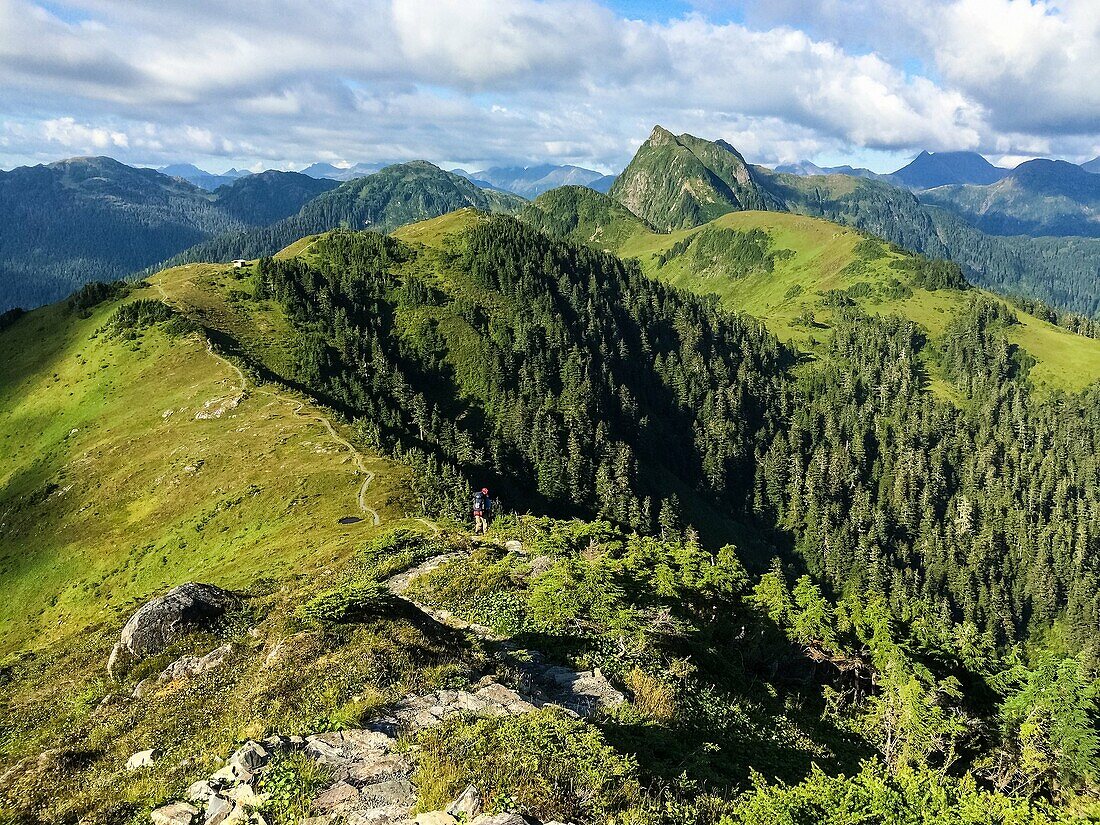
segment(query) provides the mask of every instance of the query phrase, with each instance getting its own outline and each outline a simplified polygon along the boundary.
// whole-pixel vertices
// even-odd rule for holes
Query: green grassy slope
[[[197,579],[232,586],[329,563],[373,530],[371,519],[343,527],[340,517],[361,516],[356,499],[364,476],[348,451],[331,437],[309,404],[297,412],[298,400],[249,383],[244,398],[233,408],[242,386],[236,371],[210,353],[198,333],[174,339],[155,327],[133,342],[99,332],[118,306],[111,302],[82,320],[60,304],[34,311],[0,334],[0,348],[9,355],[0,365],[0,439],[6,459],[0,469],[0,591],[0,653],[25,646],[36,647],[100,621],[114,621],[124,607],[178,582]],[[205,323],[279,357],[282,324],[275,313],[247,315],[226,300],[237,280],[222,267],[193,266],[163,273],[155,279],[176,304]],[[387,462],[367,456],[365,466],[379,474],[367,492],[368,503],[390,521],[404,512],[400,489],[402,473]],[[159,296],[157,288],[148,288],[123,300]],[[222,409],[220,418],[195,418]]]
[[[808,351],[825,335],[832,312],[823,293],[840,289],[869,312],[900,314],[922,325],[933,338],[942,332],[950,319],[967,306],[974,290],[928,289],[913,285],[909,269],[918,259],[893,247],[872,242],[859,231],[813,217],[779,212],[730,212],[702,226],[665,233],[654,232],[635,216],[599,193],[582,190],[566,195],[549,192],[530,205],[522,217],[538,227],[637,260],[647,274],[693,292],[717,295],[725,306],[760,317],[778,337]],[[1038,388],[1074,391],[1100,379],[1100,341],[1080,336],[1013,308],[1019,323],[1008,330],[1009,338],[1037,359],[1030,376]],[[755,233],[763,233],[764,260],[750,251],[722,250],[723,245],[751,239]]]

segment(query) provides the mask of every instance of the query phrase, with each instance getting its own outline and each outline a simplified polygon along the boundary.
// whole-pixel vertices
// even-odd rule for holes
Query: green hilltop
[[[1005,330],[1004,336],[1036,359],[1029,376],[1042,390],[1079,390],[1100,379],[1100,340],[1079,335],[1020,308],[999,296],[969,287],[949,265],[936,264],[860,232],[821,219],[781,212],[735,211],[702,225],[667,233],[656,232],[610,197],[578,187],[565,187],[542,195],[520,215],[532,225],[637,261],[648,275],[701,295],[716,295],[725,307],[760,318],[781,339],[811,353],[826,335],[837,309],[849,303],[879,315],[896,314],[916,322],[934,342],[954,318],[964,313],[977,294],[1003,305],[1018,321]],[[835,176],[857,186],[856,179]]]
[[[57,304],[27,314],[0,334],[7,357],[0,366],[0,396],[4,411],[0,439],[7,457],[0,472],[0,585],[9,598],[0,603],[0,653],[43,645],[111,619],[152,592],[194,577],[243,586],[261,572],[278,576],[330,562],[356,545],[374,528],[355,503],[363,476],[348,451],[327,433],[316,405],[288,390],[259,387],[253,372],[242,379],[229,363],[208,352],[204,339],[181,323],[173,334],[159,324],[136,332],[112,330],[113,317],[123,308],[162,297],[228,340],[242,340],[278,361],[285,321],[275,313],[246,313],[232,299],[236,275],[222,266],[193,265],[161,273],[148,285],[86,309]],[[366,463],[381,472],[367,499],[380,510],[402,472],[374,456]],[[364,517],[364,523],[341,527],[339,518]]]
[[[784,212],[740,209],[667,233],[591,189],[548,192],[515,219],[466,207],[386,233],[344,230],[306,232],[242,270],[205,263],[175,267],[136,285],[90,285],[67,302],[0,320],[0,346],[15,355],[0,367],[0,439],[13,459],[0,470],[0,588],[13,595],[0,609],[0,822],[135,824],[219,771],[242,741],[265,739],[271,760],[232,793],[273,825],[364,811],[381,792],[398,794],[406,813],[436,811],[474,784],[491,814],[522,811],[543,821],[692,825],[875,821],[1039,825],[1094,816],[1100,745],[1094,726],[1097,592],[1088,517],[1100,504],[1095,475],[1100,429],[1096,386],[1072,393],[1096,375],[1096,344],[965,284],[958,267],[918,257],[839,224]],[[124,623],[141,602],[187,580],[233,588],[242,598],[225,616],[109,676],[104,665]],[[488,537],[472,539],[466,524],[472,486],[488,483],[505,510]],[[601,702],[572,706],[576,685],[598,686]],[[151,749],[149,766],[126,768],[129,757]],[[384,739],[388,753],[355,761]],[[188,671],[220,650],[211,670]]]
[[[220,236],[190,249],[170,263],[226,261],[238,258],[251,259],[273,254],[306,236],[341,228],[387,232],[409,223],[445,214],[463,208],[472,208],[491,213],[516,213],[527,203],[524,199],[510,193],[480,188],[463,177],[445,171],[426,161],[413,161],[387,167],[373,174],[346,182],[304,204],[298,213],[267,227]]]
[[[918,195],[889,182],[835,174],[804,176],[777,173],[763,167],[746,164],[742,156],[724,140],[710,141],[689,135],[674,136],[657,125],[608,194],[661,232],[699,226],[731,211],[784,211],[822,218],[861,230],[934,259],[951,259],[960,265],[969,281],[1003,294],[1024,295],[1072,311],[1094,315],[1100,308],[1094,285],[1100,258],[1100,239],[1074,236],[1095,234],[1087,214],[1096,190],[1087,173],[1042,162],[1026,164],[999,184],[973,189],[987,193],[979,199],[992,201],[988,212],[957,200],[972,189],[963,186],[956,198],[948,188]],[[1027,237],[985,233],[1051,231],[1068,231],[1072,237]],[[1022,206],[1016,195],[1026,191]]]

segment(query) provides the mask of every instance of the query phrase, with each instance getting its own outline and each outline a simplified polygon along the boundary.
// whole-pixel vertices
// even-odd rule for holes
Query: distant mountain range
[[[808,160],[804,160],[799,162],[779,165],[774,168],[774,172],[804,176],[817,176],[837,174],[879,180],[890,180],[891,176],[877,173],[865,168],[858,168],[847,165],[832,167],[820,167]]]
[[[806,161],[772,170],[752,165],[729,143],[673,134],[658,125],[620,176],[607,176],[578,166],[549,164],[447,173],[425,160],[385,167],[364,163],[342,168],[318,162],[300,173],[270,171],[256,174],[232,170],[218,177],[189,164],[138,170],[108,158],[79,158],[0,174],[0,311],[16,305],[28,307],[55,300],[89,280],[113,280],[167,260],[224,260],[269,254],[305,235],[342,226],[383,230],[467,206],[488,212],[519,212],[526,204],[519,192],[533,196],[572,184],[604,192],[648,225],[662,232],[697,226],[733,210],[791,211],[849,224],[926,255],[956,259],[976,281],[1002,290],[1022,292],[1089,313],[1100,309],[1095,282],[1100,263],[1099,176],[1087,173],[1086,167],[1100,168],[1100,159],[1079,167],[1062,161],[1033,160],[1012,170],[1000,169],[974,153],[923,153],[891,176],[846,166],[821,167]]]
[[[495,167],[472,173],[458,168],[451,171],[470,180],[479,186],[507,191],[531,199],[551,189],[566,185],[581,185],[606,193],[616,177],[580,167],[569,165],[542,164],[528,167]]]
[[[172,263],[199,261],[225,261],[236,258],[250,259],[272,254],[306,236],[339,228],[364,229],[386,232],[405,224],[468,207],[491,213],[517,213],[528,203],[514,194],[480,188],[465,178],[443,170],[425,160],[388,166],[373,174],[347,181],[305,203],[298,212],[268,226],[227,233],[197,245],[174,259]]]
[[[223,185],[230,184],[234,181],[251,173],[245,170],[231,169],[220,175],[207,172],[191,164],[175,164],[161,167],[157,170],[163,174],[182,179],[204,190],[212,191]]]
[[[1039,159],[1023,163],[995,183],[988,185],[948,185],[925,190],[919,194],[920,201],[949,210],[982,231],[995,235],[1067,236],[1071,235],[1100,237],[1100,175],[1088,173],[1083,167],[1063,161]]]
[[[988,185],[997,182],[1007,175],[1009,170],[994,166],[986,158],[975,152],[944,152],[932,153],[924,151],[906,166],[892,173],[891,177],[912,189],[926,189],[947,185],[970,184]]]
[[[879,174],[867,169],[848,166],[821,167],[807,160],[775,167],[775,172],[804,176],[812,176],[838,174],[885,181],[916,190],[956,184],[991,184],[1003,178],[1009,171],[992,165],[980,154],[973,152],[946,152],[932,153],[923,151],[907,165],[890,174]]]
[[[149,169],[131,167],[106,157],[88,157],[0,172],[0,297],[0,312],[15,306],[32,307],[61,298],[91,280],[114,280],[162,261],[210,237],[276,221],[297,212],[305,202],[338,184],[316,181],[296,173],[272,171],[243,177],[209,192],[182,179]]]
[[[1081,165],[1082,168],[1091,173],[1100,173],[1100,157],[1098,157]]]
[[[383,163],[359,163],[346,167],[339,167],[323,162],[317,162],[301,170],[301,174],[314,178],[347,181],[364,177],[379,171],[387,165]]]

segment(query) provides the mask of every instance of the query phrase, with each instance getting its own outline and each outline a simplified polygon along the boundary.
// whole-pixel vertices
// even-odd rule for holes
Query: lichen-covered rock
[[[125,669],[143,657],[162,651],[185,633],[210,626],[238,603],[237,597],[230,592],[209,584],[188,583],[179,586],[162,596],[147,602],[133,615],[123,628],[120,640],[114,647],[108,662],[108,672],[116,677]]]
[[[262,807],[270,798],[270,794],[264,793],[257,793],[250,783],[242,783],[225,792],[225,796],[239,805],[249,809],[254,809]]]
[[[234,802],[219,795],[214,795],[207,801],[205,816],[204,825],[220,825],[226,821],[234,811],[236,807]]]
[[[457,825],[458,821],[455,817],[448,813],[439,811],[434,811],[418,814],[415,819],[415,825]]]
[[[591,717],[612,710],[622,704],[626,699],[625,695],[611,684],[599,669],[578,672],[566,667],[548,665],[536,654],[530,662],[524,663],[521,667],[538,704],[554,704],[567,708],[582,716]]]
[[[270,758],[268,751],[259,742],[249,741],[230,757],[228,764],[239,777],[245,774],[254,774],[260,769],[266,766]]]
[[[513,813],[500,813],[493,815],[482,815],[477,817],[470,822],[470,825],[530,825],[531,821],[519,814]]]
[[[189,787],[186,792],[186,796],[188,801],[195,803],[205,804],[215,795],[216,790],[210,782],[205,780],[196,782]]]
[[[315,811],[323,813],[340,813],[356,805],[359,801],[359,789],[349,783],[341,781],[331,786],[313,801],[313,807]]]
[[[189,678],[199,675],[220,666],[228,657],[232,649],[230,643],[216,648],[203,656],[184,656],[167,667],[157,677],[159,682],[165,682]]]
[[[153,825],[190,825],[199,813],[198,808],[183,802],[175,802],[150,812]]]

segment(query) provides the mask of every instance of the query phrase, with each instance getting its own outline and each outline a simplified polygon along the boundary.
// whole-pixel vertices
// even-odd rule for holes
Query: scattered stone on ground
[[[151,819],[154,825],[190,825],[199,812],[197,808],[187,803],[181,802],[175,802],[155,810],[151,814]]]
[[[150,749],[137,752],[131,755],[124,766],[127,771],[135,771],[150,767],[154,764],[156,753],[155,749]]]
[[[131,699],[140,699],[150,694],[155,688],[157,684],[157,680],[151,677],[140,680],[135,686],[131,694]]]
[[[591,671],[577,672],[565,667],[546,664],[538,652],[529,652],[530,660],[522,662],[519,667],[524,679],[524,687],[530,690],[535,704],[556,704],[567,708],[582,716],[589,717],[612,710],[622,704],[626,699],[625,695],[613,686],[598,668]]]
[[[211,651],[203,656],[184,656],[166,667],[158,676],[158,681],[163,682],[185,679],[199,675],[220,666],[228,657],[232,648],[231,644],[225,644]]]
[[[123,628],[120,640],[113,648],[108,663],[108,671],[113,676],[119,675],[120,671],[144,657],[162,651],[187,632],[210,626],[239,601],[235,595],[213,585],[197,583],[186,583],[143,605],[130,619]]]
[[[230,396],[212,399],[205,402],[203,406],[195,415],[195,420],[211,420],[220,418],[227,412],[237,408],[244,399],[246,394],[245,392],[239,392]]]
[[[470,785],[446,808],[446,812],[452,816],[469,820],[479,815],[482,811],[482,804],[481,795],[476,787]]]
[[[458,821],[455,817],[447,813],[438,811],[429,812],[418,814],[415,819],[416,825],[457,825]]]

